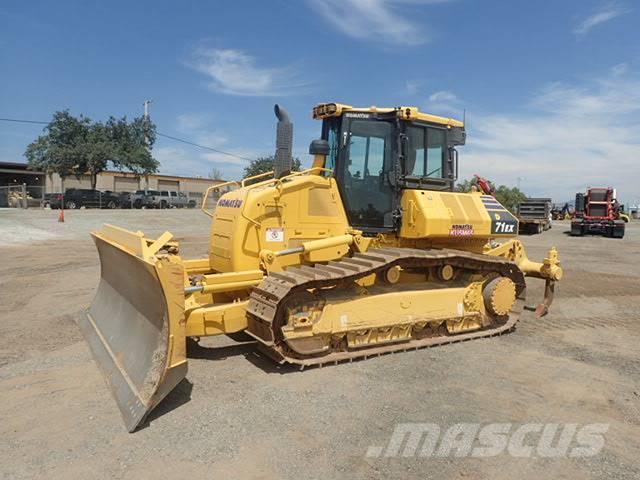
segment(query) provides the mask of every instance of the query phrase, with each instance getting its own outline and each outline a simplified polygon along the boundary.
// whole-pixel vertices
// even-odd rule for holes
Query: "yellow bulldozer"
[[[416,107],[358,108],[336,103],[324,103],[313,108],[313,117],[322,121],[322,136],[311,143],[312,168],[291,173],[293,126],[286,111],[276,104],[277,136],[274,172],[208,189],[201,209],[213,218],[208,257],[184,260],[169,231],[154,239],[109,224],[92,234],[100,256],[101,278],[95,299],[80,323],[98,364],[103,369],[129,431],[135,430],[149,412],[187,375],[187,339],[244,332],[255,339],[256,347],[277,362],[307,367],[491,336],[512,330],[525,306],[526,276],[545,280],[545,298],[537,307],[537,315],[546,314],[563,271],[554,247],[541,263],[529,260],[518,236],[518,220],[493,197],[482,192],[460,193],[453,191],[458,171],[458,147],[465,143],[466,134],[463,122],[421,112]],[[207,210],[207,198],[229,186],[236,188],[220,196],[213,211]]]

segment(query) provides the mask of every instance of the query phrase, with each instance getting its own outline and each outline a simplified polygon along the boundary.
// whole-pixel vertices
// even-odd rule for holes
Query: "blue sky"
[[[0,6],[0,117],[48,120],[53,111],[67,108],[100,120],[112,115],[140,115],[144,99],[153,98],[151,113],[159,131],[251,158],[273,152],[275,125],[272,107],[277,101],[289,109],[295,123],[295,151],[308,164],[307,144],[319,134],[319,124],[309,118],[313,104],[327,100],[366,106],[415,105],[429,112],[458,117],[467,109],[468,143],[461,151],[462,177],[478,173],[501,183],[520,184],[525,192],[565,200],[589,184],[617,186],[623,201],[639,201],[640,116],[640,5],[632,1],[573,0],[511,1],[467,0],[303,0],[176,2],[19,1],[5,0]],[[241,175],[243,161],[160,138],[153,150],[165,173],[206,175],[215,167],[231,178]],[[21,161],[25,146],[39,133],[40,126],[0,123],[0,160]]]

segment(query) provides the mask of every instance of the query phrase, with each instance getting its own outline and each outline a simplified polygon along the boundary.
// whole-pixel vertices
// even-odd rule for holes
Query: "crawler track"
[[[404,351],[435,346],[502,334],[511,331],[517,322],[523,307],[526,288],[524,276],[517,266],[506,259],[450,249],[435,249],[423,250],[399,248],[385,248],[372,250],[325,264],[293,267],[281,273],[272,273],[252,291],[247,309],[249,324],[247,332],[257,339],[262,350],[277,362],[295,364],[302,367],[335,363],[400,351]],[[511,278],[516,286],[517,300],[508,317],[495,326],[472,332],[423,338],[414,338],[403,342],[356,349],[331,350],[314,356],[301,356],[289,350],[280,331],[283,307],[289,297],[304,290],[338,286],[343,283],[352,282],[369,275],[397,265],[405,269],[425,269],[441,266],[445,264],[471,272],[489,275],[496,274]]]

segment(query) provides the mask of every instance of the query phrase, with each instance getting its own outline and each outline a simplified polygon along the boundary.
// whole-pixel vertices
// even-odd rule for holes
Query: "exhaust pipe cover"
[[[274,107],[275,114],[278,119],[276,141],[276,150],[274,162],[274,177],[279,178],[287,175],[291,172],[293,163],[292,154],[293,132],[293,125],[290,120],[288,112],[277,103]]]

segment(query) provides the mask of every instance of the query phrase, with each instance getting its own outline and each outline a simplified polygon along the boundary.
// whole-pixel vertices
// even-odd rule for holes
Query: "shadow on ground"
[[[137,429],[138,431],[149,427],[153,421],[181,406],[187,403],[191,400],[191,395],[193,388],[193,384],[189,380],[185,378],[159,403],[157,407],[152,410],[141,425]]]

